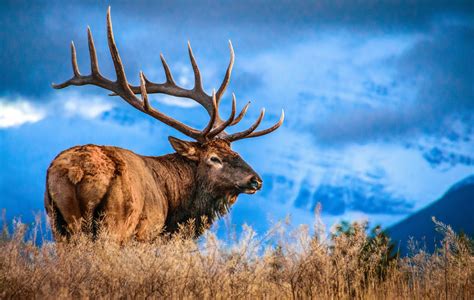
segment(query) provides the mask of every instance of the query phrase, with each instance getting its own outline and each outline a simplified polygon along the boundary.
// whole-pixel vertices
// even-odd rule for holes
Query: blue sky
[[[159,155],[171,152],[166,136],[180,136],[177,132],[137,112],[118,98],[108,97],[106,91],[93,87],[74,87],[59,91],[50,88],[51,82],[62,82],[71,76],[69,42],[75,40],[80,69],[86,74],[89,69],[86,28],[88,24],[93,32],[102,72],[109,77],[113,77],[113,67],[106,43],[105,20],[107,6],[111,5],[115,36],[129,80],[136,85],[140,69],[153,81],[165,80],[158,54],[164,54],[178,82],[187,88],[192,86],[192,73],[185,44],[190,40],[203,76],[204,87],[209,92],[220,84],[228,62],[227,40],[232,40],[236,54],[235,66],[229,91],[235,92],[240,106],[252,99],[252,104],[243,127],[254,121],[261,107],[266,107],[264,126],[276,122],[283,107],[286,114],[285,124],[278,131],[265,137],[235,143],[234,148],[264,177],[264,190],[256,195],[240,197],[231,214],[232,221],[238,226],[246,222],[263,231],[271,221],[290,215],[295,224],[312,223],[314,203],[322,202],[324,220],[328,226],[338,220],[365,219],[388,226],[438,198],[453,184],[474,173],[474,69],[471,64],[474,53],[474,9],[470,1],[381,1],[318,1],[314,2],[284,1],[209,1],[197,3],[193,1],[154,1],[125,4],[121,1],[105,1],[24,3],[3,1],[1,5],[0,89],[0,204],[9,217],[20,215],[29,220],[32,211],[41,210],[46,170],[50,161],[62,150],[75,145],[91,143],[121,146],[146,155]],[[207,118],[204,110],[188,100],[156,95],[151,98],[155,107],[193,126],[203,127]],[[222,104],[222,115],[230,112],[230,92]]]

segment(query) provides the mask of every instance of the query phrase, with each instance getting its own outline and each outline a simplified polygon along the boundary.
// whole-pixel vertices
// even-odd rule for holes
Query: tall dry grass
[[[39,230],[33,230],[33,235],[27,233],[25,224],[17,223],[11,235],[5,227],[0,243],[0,298],[147,298],[252,299],[256,298],[281,299],[474,299],[474,261],[472,241],[457,235],[447,226],[437,221],[434,225],[444,233],[444,239],[433,255],[416,248],[411,255],[401,258],[391,253],[389,239],[379,230],[372,235],[367,235],[367,224],[354,223],[346,228],[339,227],[331,234],[327,234],[319,221],[312,230],[303,226],[296,230],[288,230],[284,223],[277,224],[265,235],[260,237],[250,228],[246,228],[238,238],[231,238],[225,242],[209,231],[198,242],[188,238],[187,232],[193,232],[192,223],[184,227],[180,234],[170,237],[164,237],[151,243],[131,242],[122,246],[112,242],[104,233],[94,242],[87,236],[77,236],[68,243],[36,242],[45,235]]]

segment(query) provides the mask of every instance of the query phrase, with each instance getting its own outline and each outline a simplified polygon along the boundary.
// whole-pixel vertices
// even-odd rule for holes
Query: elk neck
[[[172,233],[178,231],[178,224],[183,224],[191,220],[195,221],[196,236],[200,235],[202,231],[211,225],[217,218],[226,214],[237,198],[236,194],[214,191],[213,187],[208,184],[205,179],[199,177],[197,172],[198,164],[182,157],[178,154],[175,153],[157,157],[153,157],[153,161],[150,166],[155,176],[158,190],[163,188],[168,204],[168,213],[165,225],[165,231]]]

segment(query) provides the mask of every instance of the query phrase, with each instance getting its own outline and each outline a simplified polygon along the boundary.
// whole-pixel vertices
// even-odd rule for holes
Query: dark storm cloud
[[[436,28],[434,33],[417,44],[400,59],[400,74],[411,78],[418,79],[420,83],[418,98],[421,105],[427,104],[434,108],[432,114],[439,115],[447,112],[468,113],[474,109],[474,70],[472,62],[474,55],[474,26],[456,26],[448,26],[440,28]]]
[[[206,1],[197,3],[193,1],[148,1],[124,3],[112,1],[114,19],[120,19],[120,25],[113,26],[123,34],[117,39],[123,56],[127,58],[127,71],[135,75],[142,66],[138,67],[138,61],[146,60],[148,65],[159,65],[157,51],[163,51],[176,60],[184,61],[181,54],[185,54],[184,44],[188,38],[197,49],[211,49],[202,51],[205,60],[226,55],[226,46],[216,47],[230,37],[239,46],[243,53],[255,53],[304,39],[308,32],[327,27],[333,27],[349,31],[360,30],[388,32],[392,31],[423,30],[436,15],[455,15],[468,18],[473,15],[472,5],[467,1],[424,1],[420,2],[378,1],[320,1],[316,2],[298,1],[283,1],[278,3],[265,1]],[[105,73],[111,73],[111,65],[108,59],[104,35],[106,3],[88,2],[68,3],[51,1],[40,3],[14,1],[1,3],[1,39],[0,66],[1,70],[0,95],[15,94],[30,96],[43,96],[51,93],[50,82],[70,76],[68,42],[75,39],[81,66],[87,66],[87,46],[85,40],[85,25],[89,23],[94,31],[100,56],[107,59],[103,68]]]
[[[425,34],[423,38],[395,60],[398,69],[397,81],[402,84],[411,85],[416,95],[414,101],[403,103],[395,108],[387,105],[375,108],[358,108],[341,106],[337,112],[324,121],[317,124],[314,131],[319,141],[325,143],[365,142],[372,140],[387,140],[415,134],[446,135],[452,132],[452,121],[458,119],[462,120],[467,127],[472,126],[474,107],[474,69],[471,62],[474,55],[474,28],[472,24],[458,25],[449,25],[435,26],[433,30]]]
[[[213,23],[217,25],[222,24],[244,24],[248,22],[265,26],[285,27],[304,24],[312,26],[317,25],[326,26],[350,27],[355,26],[372,30],[383,29],[392,29],[397,30],[429,26],[433,16],[454,14],[468,17],[474,15],[474,9],[471,1],[383,1],[369,0],[357,1],[337,0],[315,1],[271,1],[252,1],[208,1],[200,2],[200,5],[192,5],[187,1],[178,1],[172,6],[167,5],[166,2],[154,2],[147,10],[143,10],[143,6],[128,3],[118,4],[135,16],[147,16],[152,18],[158,14],[165,14],[171,19],[176,19],[188,23],[194,23],[198,25]]]
[[[2,29],[0,33],[1,44],[0,49],[0,93],[3,94],[10,92],[17,93],[30,93],[31,90],[38,91],[42,89],[41,82],[38,78],[37,69],[41,67],[41,61],[53,58],[44,56],[48,54],[44,52],[47,44],[32,38],[43,35],[41,31],[41,26],[38,26],[44,12],[40,5],[32,5],[29,11],[25,5],[18,4],[18,6],[13,3],[9,4],[3,3],[0,9],[0,25]]]

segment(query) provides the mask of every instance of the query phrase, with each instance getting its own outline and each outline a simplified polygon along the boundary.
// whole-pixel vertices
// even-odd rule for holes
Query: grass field
[[[151,243],[130,242],[124,245],[119,245],[108,239],[105,233],[94,242],[87,236],[79,236],[67,243],[55,243],[45,240],[38,242],[46,236],[40,229],[27,232],[25,225],[17,223],[12,232],[5,227],[0,242],[0,298],[140,298],[259,299],[474,299],[474,261],[472,241],[456,234],[447,226],[438,222],[434,226],[444,234],[444,239],[434,254],[426,253],[414,245],[409,256],[400,258],[395,254],[386,235],[378,229],[367,234],[367,225],[357,223],[336,227],[330,235],[326,233],[322,224],[317,221],[312,230],[305,226],[292,231],[287,230],[285,223],[277,224],[265,236],[259,236],[247,227],[239,237],[231,237],[225,241],[219,240],[214,233],[208,232],[198,241],[187,238],[187,232],[193,224],[183,228],[181,234],[171,237],[164,237]]]

